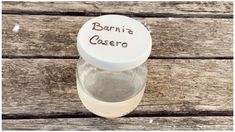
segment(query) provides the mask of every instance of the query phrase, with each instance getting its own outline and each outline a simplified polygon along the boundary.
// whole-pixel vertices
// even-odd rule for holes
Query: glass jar
[[[83,104],[88,110],[97,115],[108,118],[114,118],[123,116],[134,110],[140,102],[144,93],[147,77],[147,68],[146,61],[150,54],[152,45],[151,37],[149,31],[139,22],[131,18],[119,15],[104,15],[91,19],[82,26],[78,34],[77,41],[77,46],[80,56],[80,58],[77,63],[77,88],[79,96]]]
[[[108,118],[113,118],[123,116],[135,109],[140,102],[142,97],[144,93],[145,85],[147,77],[147,67],[145,63],[135,68],[129,70],[121,71],[110,71],[101,69],[93,66],[85,61],[80,57],[77,64],[77,78],[78,90],[79,96],[85,107],[92,112],[97,115]]]

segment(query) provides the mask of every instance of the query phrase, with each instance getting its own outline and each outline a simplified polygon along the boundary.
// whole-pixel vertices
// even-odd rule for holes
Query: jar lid
[[[99,68],[107,70],[117,71],[121,71],[131,69],[136,67],[140,65],[146,61],[150,54],[152,46],[152,40],[149,32],[145,26],[136,20],[125,16],[119,15],[105,15],[96,17],[86,22],[81,28],[78,34],[77,39],[77,47],[81,57],[86,61],[91,64]]]

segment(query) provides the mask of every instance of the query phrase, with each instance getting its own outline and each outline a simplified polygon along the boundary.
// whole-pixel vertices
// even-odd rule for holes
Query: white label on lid
[[[149,31],[139,22],[131,18],[119,15],[105,15],[103,16],[97,17],[85,23],[80,30],[78,36],[78,49],[81,56],[87,61],[93,65],[103,69],[110,70],[125,70],[130,69],[136,67],[144,62],[148,57],[151,51],[152,43],[151,37]]]
[[[130,35],[130,38],[132,34],[133,36],[133,30],[131,28],[127,28],[124,26],[118,27],[110,25],[102,25],[101,23],[97,22],[93,22],[92,25],[92,30],[103,32],[106,31],[106,32],[110,32],[125,33]],[[127,48],[128,44],[127,42],[123,41],[119,41],[107,40],[100,38],[101,37],[97,34],[93,36],[89,39],[90,44],[95,45],[99,44],[109,46],[120,46],[124,48]]]

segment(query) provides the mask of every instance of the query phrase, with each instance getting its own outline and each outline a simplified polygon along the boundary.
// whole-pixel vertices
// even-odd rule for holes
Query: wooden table
[[[233,53],[232,49],[233,41],[233,2],[65,2],[3,2],[2,18],[3,26],[2,34],[3,38],[2,53],[3,57],[2,88],[2,102],[3,130],[232,130],[233,119],[232,88],[232,67]],[[78,96],[76,88],[75,76],[76,62],[79,57],[76,46],[76,36],[81,26],[88,20],[96,16],[106,14],[121,14],[129,16],[149,25],[152,31],[153,47],[151,54],[148,60],[148,66],[149,72],[148,76],[147,87],[142,101],[135,111],[124,117],[111,120],[101,118],[94,115],[84,108]],[[19,30],[16,29],[18,24]]]

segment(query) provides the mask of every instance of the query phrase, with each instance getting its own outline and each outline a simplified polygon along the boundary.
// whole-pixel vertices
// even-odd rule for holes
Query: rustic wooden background
[[[2,9],[2,21],[3,25],[2,34],[2,55],[3,59],[2,76],[2,115],[2,126],[3,130],[232,130],[233,119],[232,88],[233,33],[233,2],[3,2]],[[148,67],[149,71],[148,78],[147,87],[142,101],[135,111],[124,117],[111,120],[101,118],[94,115],[84,108],[77,94],[75,78],[76,61],[79,57],[76,46],[76,35],[82,25],[88,20],[96,16],[105,14],[123,14],[134,18],[151,26],[153,42],[153,47],[151,55],[148,60]],[[20,27],[18,32],[11,31],[17,23]]]

